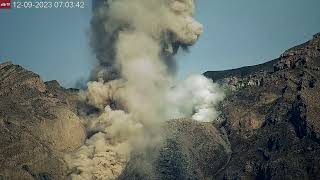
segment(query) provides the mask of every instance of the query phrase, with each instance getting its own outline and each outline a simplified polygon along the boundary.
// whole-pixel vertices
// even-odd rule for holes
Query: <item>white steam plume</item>
[[[191,75],[186,79],[182,81],[177,83],[173,88],[171,88],[167,94],[168,104],[168,109],[167,113],[169,118],[176,117],[192,117],[194,120],[202,122],[210,122],[214,120],[218,117],[218,113],[216,109],[217,104],[222,101],[225,96],[223,90],[219,85],[214,83],[202,75]]]
[[[71,170],[70,175],[71,179],[116,179],[121,173],[130,157],[131,152],[136,151],[143,152],[146,148],[158,146],[162,139],[161,125],[168,119],[182,117],[192,117],[196,120],[203,121],[213,120],[217,114],[213,107],[224,97],[218,87],[202,76],[192,76],[180,84],[174,85],[174,79],[171,72],[173,56],[180,46],[188,46],[194,44],[202,32],[202,26],[192,18],[194,11],[194,0],[99,0],[94,8],[94,16],[92,22],[92,44],[99,62],[92,75],[93,81],[88,83],[88,89],[79,94],[87,103],[99,109],[98,113],[94,113],[85,117],[86,126],[89,135],[84,145],[77,151],[66,156],[65,160]]]

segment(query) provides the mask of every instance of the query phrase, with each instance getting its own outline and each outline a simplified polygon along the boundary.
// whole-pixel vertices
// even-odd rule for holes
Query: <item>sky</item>
[[[178,68],[177,78],[181,79],[192,73],[202,73],[209,70],[223,70],[262,63],[278,57],[287,49],[311,39],[313,34],[320,32],[320,0],[270,0],[266,1],[248,0],[197,0],[197,6],[196,19],[204,25],[204,33],[200,38],[196,45],[190,48],[189,52],[181,52],[177,54]],[[92,68],[94,57],[89,46],[89,40],[91,9],[90,1],[86,0],[84,9],[14,9],[6,10],[0,9],[0,63],[9,60],[39,74],[46,81],[56,79],[65,87],[74,87],[77,81],[86,79]]]

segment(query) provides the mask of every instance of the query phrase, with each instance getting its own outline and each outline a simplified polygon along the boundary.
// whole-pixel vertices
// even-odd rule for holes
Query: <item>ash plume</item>
[[[117,0],[113,1],[109,0],[93,0],[93,6],[94,14],[91,23],[92,27],[91,40],[91,45],[98,61],[95,69],[93,70],[91,78],[95,80],[102,78],[105,80],[115,79],[120,77],[120,68],[116,61],[117,50],[115,44],[119,39],[119,35],[124,31],[134,31],[144,33],[155,40],[156,40],[161,49],[162,60],[169,66],[166,68],[175,68],[175,62],[171,61],[173,55],[177,52],[180,47],[187,47],[193,45],[202,32],[202,25],[192,18],[195,9],[194,0]]]
[[[217,113],[213,107],[224,97],[218,86],[201,76],[194,76],[179,84],[174,79],[173,73],[176,66],[173,57],[180,47],[186,47],[194,44],[202,32],[202,25],[192,18],[195,6],[193,0],[101,0],[93,2],[92,39],[91,44],[98,61],[97,65],[92,73],[91,81],[87,83],[88,88],[80,93],[82,100],[100,111],[86,116],[84,121],[89,135],[84,145],[77,151],[67,155],[65,159],[72,171],[70,175],[72,179],[116,179],[122,172],[133,151],[142,152],[149,147],[153,148],[160,145],[162,140],[162,124],[169,119],[184,117],[192,117],[196,120],[203,121],[213,121]],[[179,96],[173,103],[171,96]]]

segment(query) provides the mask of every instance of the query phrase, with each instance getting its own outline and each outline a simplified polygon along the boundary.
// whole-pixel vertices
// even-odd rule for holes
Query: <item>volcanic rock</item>
[[[230,90],[221,108],[222,114],[220,118],[224,120],[225,124],[223,126],[227,131],[233,154],[225,169],[218,174],[217,179],[320,179],[320,97],[320,49],[320,37],[318,33],[311,41],[305,43],[290,49],[283,53],[279,58],[264,64],[221,72],[205,72],[206,76],[222,83],[228,84]]]
[[[0,178],[9,179],[62,179],[65,175],[66,166],[61,157],[63,153],[72,151],[77,148],[83,143],[85,136],[85,132],[79,118],[75,113],[76,111],[74,103],[76,96],[63,88],[56,81],[44,83],[38,75],[19,66],[8,63],[4,63],[0,65],[0,158]]]
[[[166,129],[164,143],[158,147],[147,150],[145,152],[134,154],[127,166],[120,179],[143,180],[153,179],[160,180],[164,179],[168,180],[201,179],[213,179],[218,172],[225,167],[231,156],[230,146],[228,140],[225,136],[223,130],[219,130],[210,123],[202,123],[192,120],[184,119],[170,120],[165,126],[164,129]]]

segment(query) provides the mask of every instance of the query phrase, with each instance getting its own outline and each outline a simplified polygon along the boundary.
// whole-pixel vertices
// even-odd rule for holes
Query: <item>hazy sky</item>
[[[312,35],[320,31],[320,0],[270,0],[266,1],[248,0],[198,0],[197,13],[196,17],[204,26],[205,32],[196,45],[190,49],[190,53],[178,53],[179,66],[178,77],[181,78],[191,73],[202,73],[208,70],[222,70],[261,63],[277,57],[286,49],[310,39]],[[22,9],[0,10],[0,62],[9,59],[41,75],[44,80],[56,79],[65,86],[70,87],[79,79],[87,78],[94,57],[90,52],[88,41],[89,24],[91,12],[90,1],[86,1],[86,9],[28,9]]]

